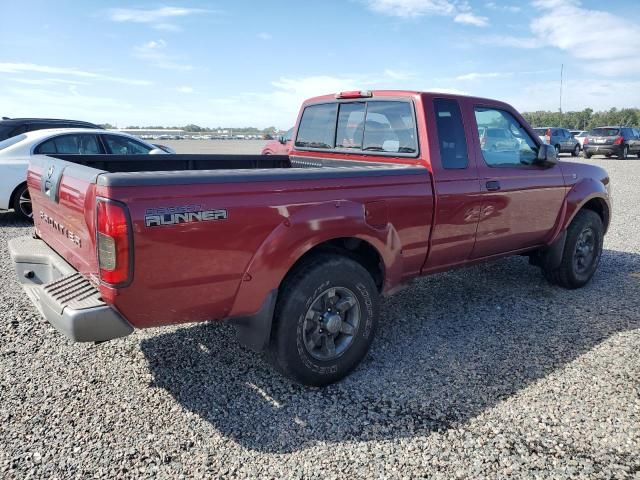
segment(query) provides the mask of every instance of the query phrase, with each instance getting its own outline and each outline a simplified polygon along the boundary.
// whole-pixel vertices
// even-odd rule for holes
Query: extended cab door
[[[483,200],[476,240],[472,255],[473,259],[510,252],[539,245],[548,241],[561,211],[565,195],[565,186],[561,168],[557,164],[550,168],[535,164],[538,145],[512,112],[497,106],[473,105],[474,117],[478,128],[489,126],[503,128],[514,140],[514,148],[499,150],[486,150],[479,141],[476,153]]]
[[[473,138],[478,136],[478,131],[470,121],[464,121],[460,103],[455,99],[434,98],[431,102],[427,101],[424,105],[429,136],[429,155],[434,173],[435,201],[435,211],[430,249],[428,257],[423,268],[423,272],[443,270],[453,265],[465,263],[470,257],[474,245],[482,200],[475,155],[473,155]]]

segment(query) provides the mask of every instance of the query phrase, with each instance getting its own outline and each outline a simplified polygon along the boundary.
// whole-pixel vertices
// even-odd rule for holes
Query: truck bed
[[[426,256],[433,206],[430,172],[422,166],[401,163],[345,160],[307,156],[213,155],[102,156],[78,155],[42,156],[32,158],[28,176],[37,235],[77,271],[97,283],[99,269],[96,251],[96,207],[98,199],[105,199],[127,207],[131,229],[131,275],[129,284],[115,288],[100,283],[101,297],[124,315],[133,326],[145,327],[182,322],[241,317],[255,313],[293,262],[316,243],[348,237],[370,244],[383,253],[386,273],[383,291],[399,283],[405,276],[416,276]],[[174,220],[175,212],[215,213],[217,221]],[[138,302],[146,298],[144,307]]]

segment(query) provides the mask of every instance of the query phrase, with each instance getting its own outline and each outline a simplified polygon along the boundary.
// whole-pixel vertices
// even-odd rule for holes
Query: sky
[[[526,2],[510,0],[429,0],[185,1],[161,2],[104,0],[97,2],[62,0],[3,1],[2,32],[0,39],[0,116],[35,116],[72,118],[120,126],[141,125],[181,126],[190,123],[212,127],[275,126],[284,130],[294,124],[301,101],[312,96],[354,89],[401,89],[450,92],[494,98],[509,102],[521,111],[559,110],[560,68],[564,65],[563,110],[640,107],[640,7],[637,0],[535,0]]]

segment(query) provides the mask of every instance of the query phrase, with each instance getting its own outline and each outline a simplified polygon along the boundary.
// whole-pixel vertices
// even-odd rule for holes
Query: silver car
[[[554,146],[557,154],[564,153],[571,153],[572,156],[579,156],[581,148],[578,140],[572,136],[568,129],[553,127],[536,127],[535,131],[543,142]]]

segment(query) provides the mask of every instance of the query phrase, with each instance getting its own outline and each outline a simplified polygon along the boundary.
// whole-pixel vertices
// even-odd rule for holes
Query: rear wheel
[[[629,148],[627,145],[624,145],[622,149],[620,156],[619,154],[619,159],[623,159],[623,160],[627,159]]]
[[[12,207],[19,216],[24,219],[32,219],[33,215],[32,209],[32,205],[29,192],[26,183],[18,187],[18,188],[14,194]]]
[[[280,290],[274,318],[274,330],[267,354],[271,363],[286,376],[299,383],[310,386],[322,386],[341,380],[359,364],[368,352],[376,327],[378,311],[378,290],[369,272],[358,263],[342,256],[322,254],[308,260],[286,279]]]
[[[596,270],[601,256],[604,233],[602,221],[596,212],[589,210],[581,210],[575,216],[567,231],[567,235],[561,262],[559,268],[542,270],[546,279],[551,283],[556,284],[568,289],[580,288],[589,282]]]
[[[578,143],[574,148],[572,152],[572,156],[577,157],[579,156],[580,152],[580,147]]]
[[[592,156],[592,154],[586,151],[584,151],[583,154],[586,159],[590,159]]]

